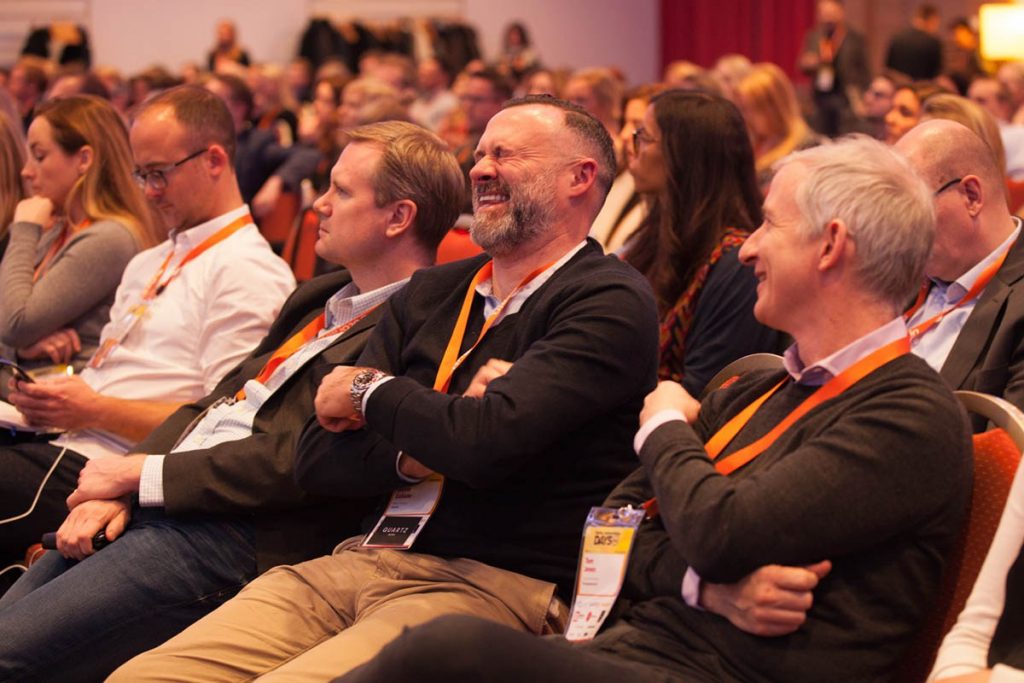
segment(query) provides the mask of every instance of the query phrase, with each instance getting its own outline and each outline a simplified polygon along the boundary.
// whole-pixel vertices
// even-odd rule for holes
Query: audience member
[[[297,118],[298,102],[292,98],[291,92],[284,80],[284,71],[280,66],[269,64],[262,64],[251,67],[248,74],[248,83],[253,96],[253,107],[251,115],[251,122],[258,130],[271,130],[276,134],[278,143],[285,147],[290,147],[297,138],[298,116]]]
[[[564,70],[560,69],[553,70],[549,69],[537,69],[525,76],[521,83],[522,95],[539,95],[546,94],[561,99],[570,74]]]
[[[454,159],[440,140],[412,124],[390,123],[355,129],[332,172],[335,184],[314,204],[321,218],[317,254],[348,269],[312,280],[293,293],[262,343],[204,398],[175,412],[137,450],[143,454],[86,466],[72,502],[76,504],[57,536],[59,552],[47,553],[0,602],[0,665],[22,677],[55,672],[80,680],[99,680],[131,657],[167,639],[230,597],[245,583],[273,565],[305,560],[328,552],[340,534],[357,532],[361,516],[371,511],[374,501],[364,495],[327,502],[305,495],[291,480],[296,442],[313,409],[317,378],[333,365],[354,363],[389,299],[416,269],[432,264],[435,248],[460,207],[463,181]],[[99,529],[116,542],[94,554],[91,539]],[[137,507],[121,502],[128,493],[139,495]],[[82,633],[99,634],[83,640]]]
[[[938,77],[942,71],[943,43],[937,36],[940,28],[940,18],[938,10],[933,4],[925,3],[920,5],[914,10],[910,26],[894,35],[889,42],[885,62],[885,67],[901,74],[912,81],[930,80]]]
[[[885,140],[889,145],[894,144],[920,121],[922,113],[923,102],[929,97],[944,91],[934,83],[923,81],[899,86],[893,96],[892,106],[885,118],[886,136]]]
[[[736,107],[723,98],[707,94],[670,91],[654,97],[633,137],[637,148],[629,166],[638,192],[650,196],[647,218],[625,247],[624,259],[643,273],[652,285],[661,318],[659,362],[659,378],[680,382],[695,395],[699,395],[708,381],[729,362],[753,352],[777,350],[780,346],[779,336],[756,321],[753,314],[757,282],[752,272],[741,264],[736,252],[761,219],[761,196],[755,181],[752,151],[742,119]]]
[[[990,682],[1012,683],[1024,676],[1024,662],[1021,657],[1021,648],[1024,642],[1020,619],[1024,605],[1021,592],[1024,587],[1024,462],[1014,478],[1003,514],[989,550],[967,603],[952,630],[945,637],[928,680],[952,683]]]
[[[225,104],[231,115],[236,133],[234,162],[236,174],[243,201],[251,204],[254,215],[258,218],[273,210],[283,191],[298,192],[302,179],[312,177],[320,156],[314,149],[299,145],[285,147],[279,143],[273,131],[255,129],[250,122],[253,105],[253,96],[245,82],[238,77],[226,74],[214,74],[205,84],[206,89],[218,96]]]
[[[300,143],[317,149],[321,155],[311,180],[316,191],[321,192],[326,191],[329,181],[330,170],[340,153],[341,147],[338,132],[338,109],[341,102],[341,96],[347,80],[343,78],[329,76],[317,80],[313,89],[314,95],[311,103],[303,107],[299,120],[298,137]]]
[[[207,68],[210,72],[219,73],[225,68],[233,64],[249,66],[250,62],[248,52],[238,44],[236,25],[231,20],[223,19],[217,23],[215,31],[215,44],[207,56]]]
[[[735,102],[742,113],[753,148],[759,188],[766,190],[771,180],[773,164],[791,152],[808,148],[820,144],[821,138],[813,132],[804,119],[791,82],[779,67],[770,63],[760,63],[752,66],[751,70],[739,83],[735,91]]]
[[[44,67],[45,62],[32,58],[23,58],[12,68],[6,88],[17,104],[23,130],[27,130],[31,122],[35,106],[42,100],[48,84],[48,77]]]
[[[622,114],[622,101],[623,89],[621,83],[610,69],[597,67],[576,71],[569,79],[564,90],[564,98],[588,111],[604,125],[615,144],[616,156],[620,171],[625,165],[624,149],[618,138]]]
[[[890,675],[938,591],[944,558],[959,536],[971,490],[971,448],[964,416],[950,390],[923,361],[908,353],[910,344],[900,312],[926,261],[934,220],[930,191],[902,158],[879,142],[863,138],[795,153],[782,162],[765,203],[765,222],[745,243],[741,253],[759,275],[757,318],[794,336],[784,370],[752,372],[698,404],[676,384],[664,382],[646,400],[635,442],[642,466],[605,503],[611,507],[644,504],[649,516],[637,533],[615,621],[592,640],[579,643],[529,637],[481,620],[453,616],[403,634],[366,666],[340,680],[432,683],[436,681],[709,681],[884,680]],[[799,630],[773,639],[743,632],[743,614],[723,618],[683,603],[679,579],[693,569],[733,581],[759,565],[784,560],[803,567],[815,597]],[[683,579],[682,596],[695,601]]]
[[[312,98],[314,80],[312,70],[312,66],[308,60],[302,57],[296,57],[287,64],[285,71],[285,82],[293,100],[300,103],[308,103]]]
[[[711,74],[718,83],[722,95],[735,103],[735,90],[739,82],[749,73],[752,66],[751,61],[743,55],[737,54],[725,54],[717,60]]]
[[[968,97],[986,110],[994,117],[999,128],[1007,158],[1006,173],[1009,177],[1020,180],[1024,178],[1024,127],[1010,123],[1013,112],[1010,92],[1006,85],[991,77],[979,77],[972,81],[968,90]]]
[[[886,116],[893,106],[893,98],[898,85],[903,85],[903,81],[898,81],[892,74],[887,73],[874,77],[863,96],[864,114],[861,120],[860,132],[865,133],[876,139],[884,141],[887,137],[885,120]]]
[[[801,71],[812,78],[812,91],[816,114],[816,130],[830,137],[852,130],[856,119],[862,112],[862,93],[869,83],[870,76],[864,39],[861,34],[847,25],[843,0],[817,0],[817,24],[805,36],[798,65]]]
[[[16,206],[27,194],[25,184],[20,173],[25,164],[25,149],[20,128],[20,121],[13,118],[0,106],[0,266],[9,241],[8,228],[13,219]]]
[[[623,120],[619,135],[619,142],[627,160],[627,168],[621,171],[614,181],[603,206],[591,227],[590,236],[602,244],[608,253],[618,253],[632,235],[642,223],[647,213],[646,202],[636,190],[634,178],[628,167],[634,153],[633,137],[636,130],[642,127],[645,113],[652,97],[667,89],[663,84],[648,84],[628,91],[624,97]]]
[[[458,95],[466,126],[466,139],[453,150],[466,179],[468,193],[467,198],[472,196],[472,185],[469,174],[476,163],[475,153],[482,135],[490,119],[500,111],[504,102],[512,96],[512,88],[508,80],[492,69],[485,69],[480,71],[469,73],[462,90]],[[473,212],[472,200],[468,198],[463,210],[464,215]]]
[[[539,56],[533,47],[527,29],[522,22],[514,22],[507,25],[504,31],[502,53],[499,62],[500,67],[518,81],[527,73],[538,66],[540,62]]]
[[[392,302],[358,363],[376,367],[337,368],[322,383],[317,398],[318,421],[333,430],[365,423],[366,428],[336,434],[312,422],[299,443],[297,474],[300,484],[319,494],[339,496],[391,491],[430,474],[416,496],[432,488],[445,475],[439,502],[419,536],[363,546],[359,537],[342,544],[332,556],[266,573],[231,601],[168,643],[123,666],[110,680],[142,681],[167,670],[168,662],[186,678],[249,677],[268,672],[325,679],[359,665],[407,627],[447,613],[477,614],[531,633],[560,631],[576,562],[580,520],[632,466],[626,452],[642,395],[654,385],[657,321],[648,286],[632,269],[602,252],[586,235],[615,174],[611,141],[601,123],[572,104],[546,98],[513,101],[490,121],[480,143],[473,173],[475,213],[474,239],[491,254],[422,272]],[[299,606],[318,603],[316,619]],[[413,549],[395,551],[408,539]]]
[[[61,97],[68,97],[76,95],[92,95],[106,100],[110,100],[110,91],[103,82],[94,72],[77,69],[59,72],[51,79],[49,88],[44,99],[48,100]]]
[[[362,125],[369,116],[369,112],[382,105],[388,107],[400,106],[400,92],[389,84],[374,77],[362,76],[347,83],[342,91],[341,101],[337,111],[338,123],[341,130]]]
[[[69,364],[79,372],[98,347],[101,330],[110,318],[110,309],[125,267],[139,251],[153,246],[160,241],[144,197],[132,178],[132,159],[127,130],[116,112],[105,100],[92,96],[75,96],[48,101],[40,106],[28,132],[28,158],[21,173],[34,195],[19,202],[8,230],[10,240],[0,267],[0,346],[5,358],[25,360],[30,367],[40,368],[52,364]]]
[[[412,118],[421,125],[432,131],[437,131],[448,117],[459,105],[459,100],[449,88],[449,75],[446,68],[439,59],[431,57],[420,61],[417,67],[419,94],[410,107],[409,111]]]
[[[959,94],[966,95],[969,84],[976,77],[984,73],[979,52],[980,39],[977,30],[966,17],[956,17],[948,24],[949,36],[946,42],[944,58],[945,72],[955,83]]]
[[[1010,94],[1011,108],[1014,113],[1011,118],[1011,122],[1018,125],[1024,124],[1024,76],[1024,62],[1018,61],[1010,61],[1002,64],[996,72],[996,78],[1006,87]]]
[[[155,96],[142,107],[129,131],[137,179],[170,235],[167,241],[137,255],[126,267],[111,310],[111,321],[102,330],[99,349],[81,374],[32,384],[18,381],[9,399],[32,425],[69,431],[53,442],[26,443],[0,449],[0,496],[5,512],[26,510],[31,512],[4,516],[0,531],[0,551],[5,559],[18,557],[45,532],[54,530],[67,514],[66,500],[87,460],[124,454],[183,403],[203,397],[260,340],[295,281],[291,273],[260,236],[240,198],[233,169],[234,134],[229,113],[219,99],[200,88],[184,87]]]

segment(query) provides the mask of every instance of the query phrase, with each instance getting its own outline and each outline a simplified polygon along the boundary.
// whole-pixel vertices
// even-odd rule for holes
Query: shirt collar
[[[783,363],[784,367],[797,383],[812,386],[822,385],[874,351],[907,335],[907,329],[902,315],[898,317],[856,340],[825,358],[810,366],[805,367],[799,357],[798,345],[794,343],[785,351]]]
[[[374,307],[382,303],[408,283],[409,277],[399,281],[395,282],[362,294],[354,282],[350,282],[330,298],[325,305],[325,322],[324,333],[337,327],[343,325]]]
[[[171,232],[169,238],[175,248],[183,247],[191,248],[201,243],[206,239],[238,218],[249,213],[248,205],[243,204],[237,208],[193,227]]]
[[[517,298],[523,300],[541,286],[559,269],[587,244],[587,240],[585,239],[565,253],[558,261],[540,273],[517,293]],[[476,292],[485,298],[496,299],[493,292],[493,276],[479,283],[476,287]]]

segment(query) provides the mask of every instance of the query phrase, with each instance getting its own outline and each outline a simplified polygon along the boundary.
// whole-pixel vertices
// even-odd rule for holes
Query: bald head
[[[998,168],[991,150],[981,138],[962,124],[947,119],[936,119],[923,122],[914,127],[895,144],[895,148],[907,157],[926,181],[936,189],[948,181],[968,175],[978,176],[987,197],[992,200],[1004,198],[1004,183],[1002,171]]]
[[[936,237],[926,269],[927,276],[949,281],[959,278],[1005,241],[1015,226],[1007,207],[1003,176],[988,145],[967,127],[951,120],[935,119],[918,124],[896,143],[895,148],[906,156],[936,194]]]

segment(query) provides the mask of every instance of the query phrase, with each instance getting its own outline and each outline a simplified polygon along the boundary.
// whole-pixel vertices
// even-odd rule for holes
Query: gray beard
[[[519,188],[509,191],[509,199],[505,212],[496,216],[477,216],[477,193],[475,187],[473,201],[475,217],[470,230],[471,240],[492,256],[504,256],[546,231],[553,221],[554,215],[554,200],[549,189],[553,174],[542,174]]]

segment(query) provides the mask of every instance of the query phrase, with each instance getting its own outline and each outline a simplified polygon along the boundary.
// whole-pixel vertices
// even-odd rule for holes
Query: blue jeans
[[[41,680],[93,681],[103,679],[123,662],[167,640],[235,595],[257,573],[252,523],[243,520],[223,519],[214,521],[169,518],[160,510],[135,508],[130,526],[121,538],[81,562],[68,560],[51,550],[0,599],[0,680],[34,681]]]

